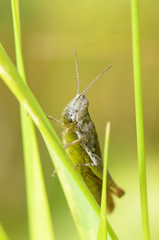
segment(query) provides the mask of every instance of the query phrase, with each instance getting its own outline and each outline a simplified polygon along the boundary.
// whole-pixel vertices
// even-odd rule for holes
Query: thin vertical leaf
[[[54,239],[53,233],[53,229],[51,221],[51,215],[49,210],[49,206],[44,182],[40,160],[37,142],[34,128],[33,123],[30,117],[27,113],[23,106],[20,106],[21,118],[21,122],[23,141],[23,145],[25,165],[26,184],[27,194],[28,213],[29,225],[30,238],[34,240],[38,239]],[[18,0],[11,0],[12,8],[13,21],[14,31],[15,44],[16,54],[16,58],[18,71],[23,81],[26,82],[24,67],[21,46],[20,26],[19,11],[19,4]]]
[[[106,205],[107,207],[107,171],[108,153],[109,144],[110,128],[110,122],[108,122],[106,126],[105,142],[104,155],[104,160],[103,177],[102,190],[101,207],[101,219],[99,227],[98,238],[98,240],[107,240],[107,213],[106,215],[107,210]]]
[[[133,61],[134,80],[135,100],[136,122],[137,143],[138,157],[139,178],[140,186],[141,213],[142,215],[142,225],[143,239],[145,240],[149,240],[150,238],[149,224],[148,209],[147,194],[146,173],[145,153],[144,134],[143,112],[142,93],[142,89],[141,70],[141,66],[140,45],[140,41],[139,20],[139,5],[138,0],[131,0],[131,6],[132,28],[132,39]]]

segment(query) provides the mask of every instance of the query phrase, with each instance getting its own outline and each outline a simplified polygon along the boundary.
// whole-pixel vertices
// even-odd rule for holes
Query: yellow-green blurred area
[[[107,216],[119,239],[142,240],[141,227],[141,215],[137,159],[135,117],[132,60],[130,1],[123,0],[119,1],[103,0],[96,1],[88,0],[75,1],[71,0],[51,1],[28,0],[20,2],[21,28],[24,60],[28,84],[42,107],[45,113],[60,119],[63,109],[75,95],[77,91],[77,82],[74,55],[74,48],[77,53],[80,82],[80,91],[83,91],[96,76],[109,65],[114,66],[96,82],[87,93],[90,104],[90,114],[96,126],[103,151],[105,127],[107,121],[111,121],[111,132],[109,154],[109,169],[116,182],[125,190],[126,194],[122,199],[115,199],[116,207],[114,214]],[[145,134],[149,212],[151,233],[152,239],[159,239],[158,221],[159,217],[159,133],[159,63],[158,59],[159,53],[159,2],[156,0],[152,2],[140,1],[141,52],[142,64],[143,98]],[[28,229],[25,181],[19,109],[19,105],[17,101],[1,80],[0,82],[0,203],[0,220],[10,239],[22,240],[29,239]],[[79,238],[57,176],[51,177],[54,167],[41,136],[37,130],[37,135],[46,185],[55,231],[55,239],[74,239],[79,240]],[[12,20],[10,1],[0,0],[0,41],[11,59],[15,62],[15,53]],[[56,122],[51,123],[61,137],[61,129]]]

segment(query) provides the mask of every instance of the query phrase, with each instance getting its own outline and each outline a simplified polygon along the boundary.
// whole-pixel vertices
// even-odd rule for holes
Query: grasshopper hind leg
[[[120,198],[121,197],[126,193],[115,183],[110,174],[108,170],[107,172],[107,181],[109,189],[109,191],[115,195]]]
[[[102,180],[100,179],[96,176],[89,170],[86,174],[86,177],[85,175],[84,180],[95,198],[99,205],[99,206],[101,205],[101,201],[102,185]],[[107,211],[108,213],[112,213],[115,207],[115,206],[112,194],[113,194],[112,190],[109,187],[109,185],[107,185]],[[90,183],[91,181],[92,185],[90,187]],[[89,178],[89,182],[88,180]]]
[[[112,213],[112,211],[113,211],[115,206],[114,201],[112,195],[112,193],[108,187],[107,188],[107,211],[108,213]]]
[[[94,163],[79,163],[75,165],[75,169],[77,170],[77,168],[81,166],[84,166],[88,167],[98,165]]]

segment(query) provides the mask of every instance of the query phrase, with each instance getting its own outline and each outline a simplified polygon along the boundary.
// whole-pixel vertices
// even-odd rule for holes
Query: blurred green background
[[[111,63],[113,67],[100,78],[87,94],[90,104],[90,113],[95,123],[103,151],[105,127],[107,120],[111,121],[111,134],[109,156],[109,169],[116,182],[125,190],[126,194],[121,200],[116,199],[116,208],[113,214],[108,216],[109,221],[120,239],[138,240],[142,238],[137,158],[135,120],[134,97],[132,64],[131,33],[130,1],[104,0],[94,1],[88,0],[75,1],[71,0],[63,1],[49,1],[29,0],[20,2],[22,39],[24,60],[28,84],[45,112],[59,119],[64,108],[75,95],[77,90],[77,84],[74,57],[74,48],[77,52],[79,73],[80,79],[80,90],[83,91],[94,78]],[[159,71],[159,17],[158,12],[159,2],[156,0],[151,3],[147,1],[140,1],[140,15],[142,63],[143,95],[147,173],[148,193],[150,224],[152,239],[159,239],[158,221],[159,217],[159,189],[158,185],[159,179],[158,171],[159,167],[159,103],[158,91],[159,87],[158,77]],[[25,181],[19,111],[19,104],[1,80],[0,83],[0,154],[1,158],[0,169],[0,219],[6,231],[11,239],[22,240],[28,239]],[[55,231],[56,240],[65,239],[79,239],[78,235],[57,177],[51,177],[54,168],[42,138],[37,130],[38,140],[46,185]],[[10,57],[15,63],[15,54],[10,1],[0,0],[0,41]],[[53,122],[53,126],[61,137],[61,128]]]

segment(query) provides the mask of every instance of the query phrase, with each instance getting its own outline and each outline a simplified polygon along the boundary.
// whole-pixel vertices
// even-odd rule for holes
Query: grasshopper
[[[48,118],[55,120],[61,124],[64,129],[62,136],[63,143],[65,148],[75,167],[80,173],[86,184],[95,198],[99,205],[101,204],[102,180],[103,176],[103,162],[97,134],[94,124],[90,117],[88,110],[89,102],[85,95],[88,90],[101,75],[111,67],[111,65],[108,67],[94,79],[91,83],[83,92],[84,93],[79,93],[79,78],[76,51],[75,53],[75,59],[77,76],[78,84],[78,90],[76,95],[70,103],[66,107],[63,112],[62,117],[60,121],[50,116]],[[107,171],[107,210],[109,213],[113,211],[114,207],[114,202],[112,197],[112,193],[113,194],[120,198],[124,195],[124,191],[120,188],[119,188],[110,175],[109,171]]]

